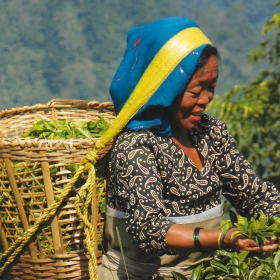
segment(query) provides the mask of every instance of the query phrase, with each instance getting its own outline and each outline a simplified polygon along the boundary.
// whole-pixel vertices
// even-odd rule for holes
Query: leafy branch
[[[233,225],[234,225],[240,229],[241,230],[235,231],[232,233],[231,238],[233,238],[241,234],[244,237],[248,238],[253,239],[256,243],[261,245],[269,239],[275,236],[275,233],[280,233],[280,218],[275,218],[274,222],[273,224],[267,223],[267,218],[265,214],[261,211],[258,220],[253,218],[253,217],[249,220],[246,218],[240,216],[236,216],[236,218],[234,218]],[[231,218],[233,215],[235,214],[231,214]]]

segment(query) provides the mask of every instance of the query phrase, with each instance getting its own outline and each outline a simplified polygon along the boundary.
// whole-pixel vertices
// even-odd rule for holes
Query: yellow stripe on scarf
[[[205,44],[212,44],[209,40],[198,27],[192,27],[191,28],[185,29],[175,35],[168,41],[165,44],[159,51],[149,65],[142,76],[131,95],[117,116],[107,132],[98,142],[97,146],[102,146],[108,143],[122,130],[129,121],[148,100],[168,76],[181,61],[184,58],[196,48]]]

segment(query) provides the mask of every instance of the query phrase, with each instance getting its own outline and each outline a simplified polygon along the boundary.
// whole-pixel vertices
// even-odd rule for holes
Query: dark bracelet
[[[275,219],[279,219],[280,217],[279,215],[274,215],[276,216],[272,216],[268,221],[269,226],[270,225],[274,223]]]
[[[195,246],[200,252],[206,252],[201,246],[199,239],[199,232],[202,228],[203,230],[203,228],[198,227],[194,229],[193,237]]]

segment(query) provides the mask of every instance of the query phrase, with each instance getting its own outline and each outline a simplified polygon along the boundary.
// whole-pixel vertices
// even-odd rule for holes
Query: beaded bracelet
[[[226,235],[229,231],[230,230],[234,227],[231,227],[227,229],[222,232],[221,239],[221,248],[225,247],[224,246],[224,240]]]
[[[201,246],[199,239],[199,232],[202,228],[203,230],[203,228],[198,227],[194,229],[193,237],[194,241],[194,243],[197,249],[201,252],[206,252]]]

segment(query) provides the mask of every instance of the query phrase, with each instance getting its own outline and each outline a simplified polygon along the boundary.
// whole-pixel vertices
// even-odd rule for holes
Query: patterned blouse
[[[173,223],[167,218],[197,214],[218,206],[221,202],[221,194],[223,194],[235,208],[240,215],[257,217],[261,210],[269,217],[277,213],[280,202],[278,191],[275,186],[268,182],[262,182],[256,175],[248,162],[239,151],[234,140],[223,123],[207,115],[203,115],[201,120],[195,129],[191,130],[191,137],[198,151],[205,158],[205,165],[200,171],[188,156],[169,138],[159,136],[150,131],[125,131],[118,136],[111,154],[110,169],[110,175],[107,192],[107,201],[109,207],[126,213],[126,222],[127,232],[131,234],[134,242],[147,253],[170,253],[165,240],[167,230]]]

